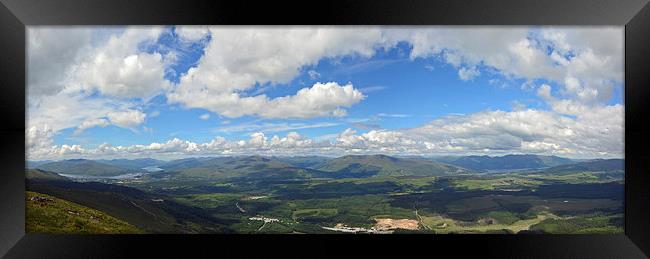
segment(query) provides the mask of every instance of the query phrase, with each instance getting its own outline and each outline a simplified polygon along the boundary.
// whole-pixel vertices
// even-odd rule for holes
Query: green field
[[[573,184],[586,183],[600,183],[616,181],[621,180],[610,176],[611,175],[606,174],[590,172],[577,172],[579,173],[559,174],[554,174],[550,175],[548,174],[544,175],[540,174],[535,174],[527,175],[528,178],[544,181],[553,181]]]
[[[554,215],[549,213],[542,213],[531,219],[521,219],[507,223],[486,223],[485,221],[471,222],[463,222],[459,221],[439,215],[427,216],[422,216],[422,224],[436,233],[446,234],[444,233],[484,233],[492,231],[508,231],[511,233],[516,233],[523,230],[528,230],[532,226],[551,218],[558,218]]]
[[[540,230],[546,233],[561,234],[584,234],[623,233],[623,229],[622,225],[617,226],[612,224],[612,220],[618,219],[622,219],[622,215],[604,216],[606,215],[588,215],[584,216],[581,216],[566,218],[547,219],[533,226],[532,229],[536,230]]]
[[[543,183],[539,180],[529,179],[524,177],[514,176],[507,176],[503,177],[489,177],[474,179],[461,179],[453,181],[454,186],[458,188],[462,188],[472,190],[484,190],[507,189],[513,189],[531,187],[537,186]]]
[[[292,218],[297,221],[303,220],[306,219],[318,219],[329,218],[334,216],[338,214],[338,209],[301,209],[293,212]]]

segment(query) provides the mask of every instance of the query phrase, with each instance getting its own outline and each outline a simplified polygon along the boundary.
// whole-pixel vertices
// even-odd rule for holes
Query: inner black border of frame
[[[56,0],[0,0],[0,108],[3,116],[0,125],[1,148],[0,195],[0,254],[10,258],[109,257],[159,254],[169,256],[175,251],[180,255],[198,254],[202,257],[214,257],[257,254],[299,255],[299,249],[312,250],[306,255],[320,256],[345,250],[361,254],[391,251],[404,246],[434,254],[442,250],[453,250],[455,255],[470,253],[492,257],[575,258],[644,258],[650,251],[650,178],[647,171],[650,167],[650,131],[648,105],[650,101],[650,48],[650,7],[645,0],[618,1],[614,0],[552,0],[542,1],[528,0],[470,1],[466,0],[426,1],[355,0],[322,2],[270,1],[196,1],[114,0],[110,1]],[[626,154],[625,235],[397,235],[393,236],[327,235],[293,236],[263,235],[246,236],[242,235],[49,235],[24,233],[25,69],[25,25],[137,25],[142,24],[246,24],[417,25],[625,25],[625,144]],[[398,254],[405,255],[409,250],[400,249]],[[247,250],[241,245],[251,244]]]

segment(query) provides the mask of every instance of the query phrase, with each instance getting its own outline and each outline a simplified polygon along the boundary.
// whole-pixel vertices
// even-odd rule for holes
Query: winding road
[[[235,204],[237,208],[238,208],[240,212],[245,213],[246,213],[246,209],[245,211],[242,207],[240,207],[237,201]]]
[[[417,218],[420,225],[426,230],[430,230],[430,227],[424,224],[422,220],[422,217],[419,215],[417,207],[417,203],[418,202],[414,203],[414,212]]]

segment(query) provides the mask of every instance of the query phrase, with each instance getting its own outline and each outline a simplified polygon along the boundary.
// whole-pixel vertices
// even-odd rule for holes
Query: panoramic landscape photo
[[[132,234],[162,233],[267,234],[481,234],[601,234],[624,233],[624,132],[623,27],[415,26],[27,26],[26,147],[26,233],[81,233]]]

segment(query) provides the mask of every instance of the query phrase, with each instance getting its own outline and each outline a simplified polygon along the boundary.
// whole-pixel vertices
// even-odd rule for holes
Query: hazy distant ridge
[[[573,160],[555,156],[531,155],[506,155],[504,156],[470,156],[437,158],[436,160],[442,162],[458,166],[469,169],[482,171],[487,170],[527,169],[531,169],[552,167],[562,165],[576,163]]]

